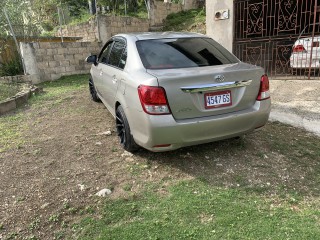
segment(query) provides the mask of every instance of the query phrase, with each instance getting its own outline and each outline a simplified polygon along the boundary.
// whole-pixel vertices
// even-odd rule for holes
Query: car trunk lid
[[[172,114],[176,120],[205,117],[241,111],[249,108],[253,106],[256,100],[259,90],[261,77],[264,73],[262,68],[243,63],[231,64],[207,67],[202,67],[178,69],[169,69],[157,70],[147,69],[148,73],[158,78],[159,85],[165,89],[168,101]]]

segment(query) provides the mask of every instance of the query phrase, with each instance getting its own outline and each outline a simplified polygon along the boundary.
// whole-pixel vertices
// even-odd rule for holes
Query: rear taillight
[[[269,84],[269,80],[267,75],[263,75],[261,78],[260,85],[259,93],[257,99],[259,101],[263,100],[271,98],[270,97]]]
[[[296,53],[306,52],[306,50],[303,45],[296,45],[295,47],[294,45],[293,52]]]
[[[138,91],[141,103],[144,111],[149,114],[154,115],[158,115],[171,114],[170,110],[166,96],[165,90],[161,87],[157,87],[141,85],[138,87]]]

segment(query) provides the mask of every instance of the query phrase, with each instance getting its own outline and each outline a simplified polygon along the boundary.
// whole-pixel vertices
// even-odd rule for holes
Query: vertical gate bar
[[[319,51],[318,51],[320,47],[319,36],[319,25],[316,25],[315,27],[316,29],[315,33],[316,43],[317,41],[316,48],[317,46],[316,54],[316,58],[314,59],[318,59],[319,57]],[[319,76],[320,68],[318,64],[317,70],[316,68],[314,72],[314,77],[318,79],[319,81]],[[317,14],[319,14],[319,9],[317,5]],[[319,21],[319,15],[317,15],[317,21]]]
[[[271,18],[269,18],[269,4],[267,3],[266,7],[266,11],[263,17],[264,19],[265,17],[266,31],[266,36],[269,36],[270,34]],[[264,66],[266,74],[267,72],[270,77],[271,77],[271,75],[269,71],[269,67],[267,63],[269,61],[267,60],[269,57],[269,49],[265,47],[264,50],[262,61],[262,66]],[[264,44],[265,45],[268,43]]]
[[[233,41],[232,39],[233,44],[234,54],[236,53],[235,48],[236,50],[235,44],[237,37],[237,30],[236,21],[238,13],[236,6],[236,2],[234,0],[233,4],[234,14],[233,24],[232,22],[233,26],[233,30],[234,28],[233,35]]]
[[[265,27],[266,23],[264,18],[265,16],[265,1],[263,0],[261,12],[262,12],[262,25],[261,36],[262,38],[265,37]]]
[[[311,74],[312,57],[313,55],[313,45],[315,34],[315,26],[316,22],[317,6],[317,0],[315,0],[314,11],[314,18],[313,23],[312,38],[311,47],[310,60],[309,67],[308,80],[310,80]]]

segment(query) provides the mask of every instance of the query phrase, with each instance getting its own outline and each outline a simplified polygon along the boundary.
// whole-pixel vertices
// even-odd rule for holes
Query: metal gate
[[[315,78],[319,79],[320,59],[320,15],[318,11],[320,1],[316,0],[234,0],[235,19],[234,26],[234,52],[237,57],[243,61],[264,67],[269,76],[276,78],[311,78]],[[308,48],[301,45],[308,44]],[[299,39],[299,43],[295,43]]]

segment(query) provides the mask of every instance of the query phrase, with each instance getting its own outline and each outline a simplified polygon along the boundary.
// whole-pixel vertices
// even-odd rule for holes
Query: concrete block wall
[[[15,76],[8,76],[0,77],[0,82],[5,83],[11,84],[14,83],[27,83],[32,82],[32,77],[29,75],[17,75]]]
[[[85,63],[85,58],[90,55],[99,53],[102,45],[96,42],[67,42],[63,43],[55,42],[41,42],[39,43],[20,43],[20,46],[26,67],[27,73],[32,76],[33,83],[37,83],[45,81],[58,79],[62,76],[68,75],[89,73],[90,64]]]
[[[198,7],[200,4],[199,5],[199,0],[184,0],[184,10],[194,9]]]
[[[136,18],[132,17],[110,16],[100,16],[99,19],[99,25],[101,41],[104,43],[111,37],[119,33],[141,32],[145,32],[149,31],[149,25],[150,27],[149,21],[148,19]]]
[[[181,4],[176,4],[169,2],[158,1],[155,1],[151,2],[150,18],[150,22],[151,26],[161,26],[168,15],[172,13],[176,13],[181,11],[184,10],[184,6]]]
[[[98,41],[97,28],[95,21],[95,19],[93,19],[88,22],[80,23],[76,25],[74,25],[66,26],[62,28],[62,36],[69,37],[82,37],[81,43],[82,42],[94,42]],[[54,35],[61,38],[61,33],[59,29],[58,32]]]
[[[186,1],[185,5],[179,4],[175,4],[170,2],[156,1],[151,1],[150,19],[145,19],[132,17],[112,16],[99,15],[99,29],[96,25],[96,20],[92,19],[90,22],[78,24],[78,25],[63,27],[62,32],[63,36],[68,37],[80,37],[84,38],[80,41],[88,41],[90,42],[99,41],[99,36],[100,34],[100,41],[105,42],[111,37],[116,34],[120,33],[137,32],[146,32],[150,30],[150,26],[161,26],[168,15],[172,13],[176,13],[191,7],[194,6],[194,1],[188,0],[188,6]],[[61,36],[60,31],[56,32],[56,36]],[[100,33],[98,34],[98,28]]]

